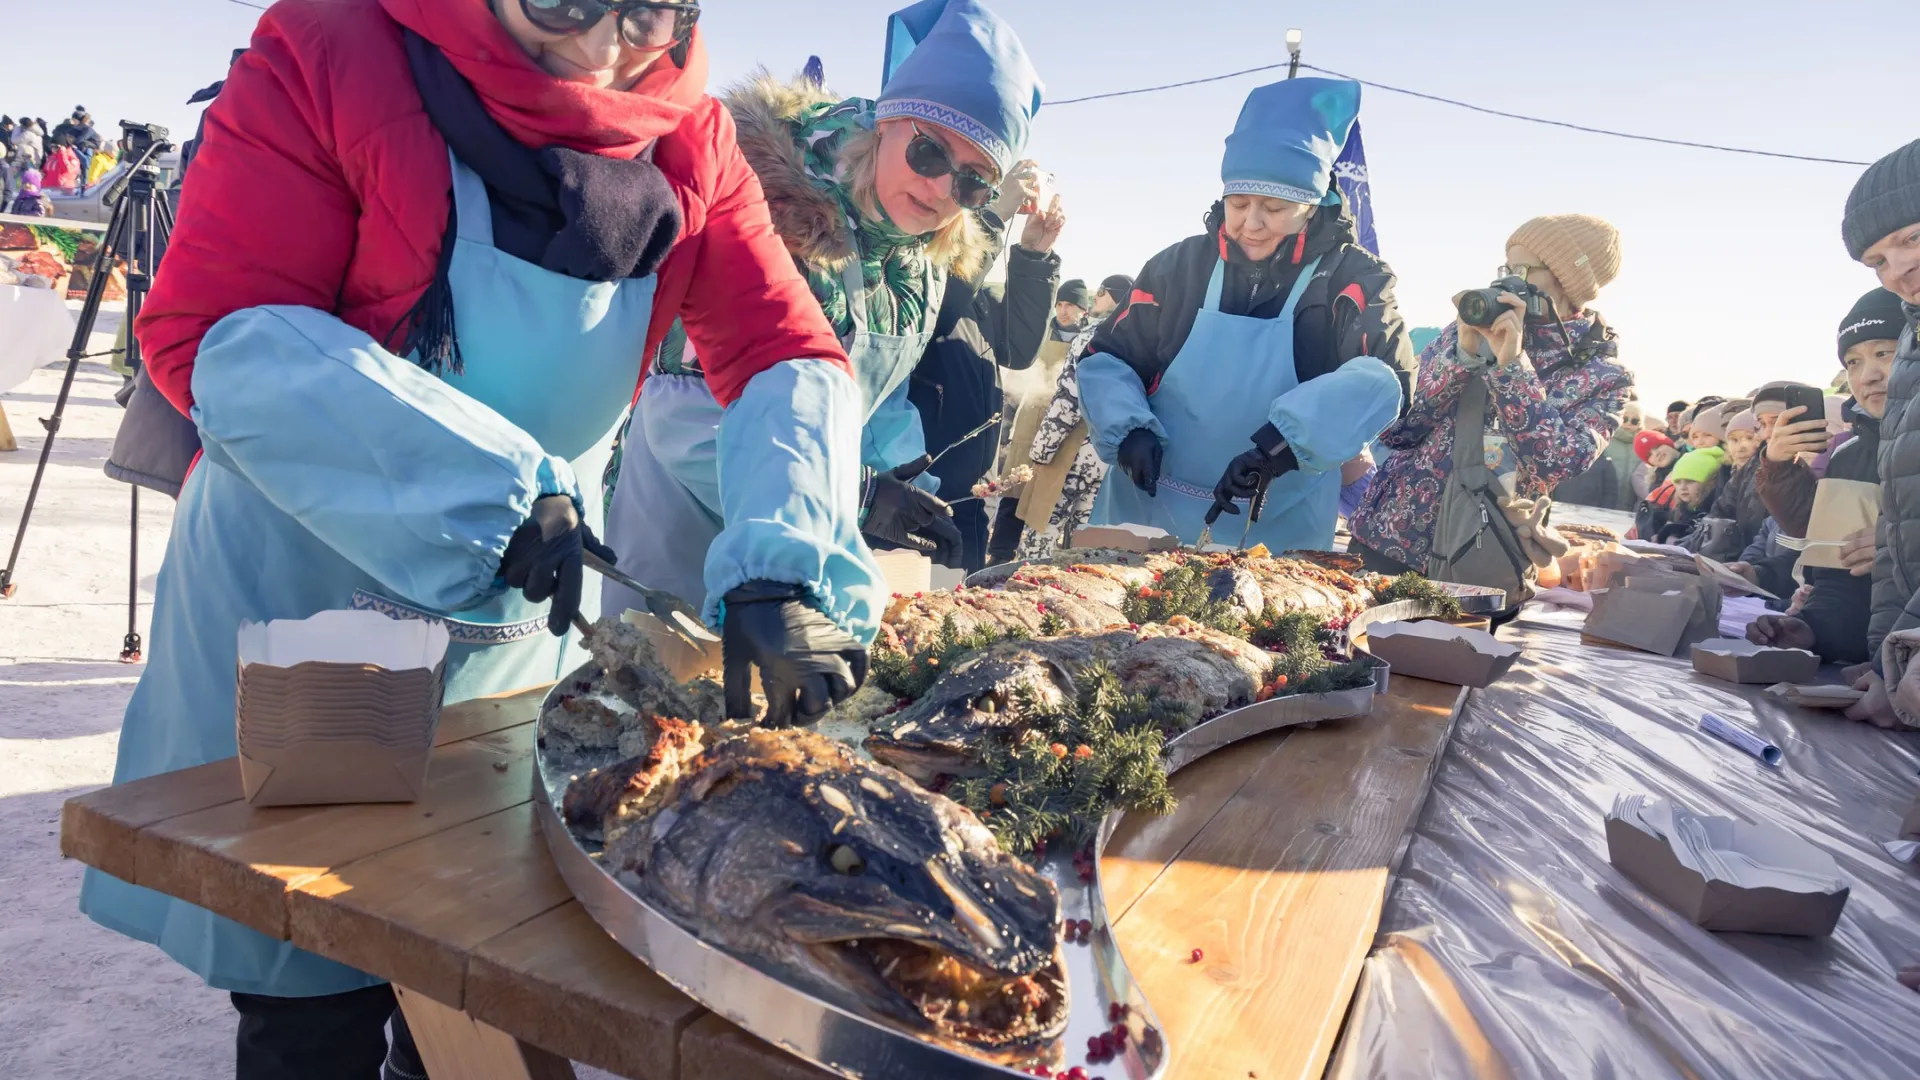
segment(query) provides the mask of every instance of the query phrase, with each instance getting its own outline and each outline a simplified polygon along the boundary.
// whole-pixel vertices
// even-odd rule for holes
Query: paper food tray
[[[1367,651],[1388,663],[1395,674],[1457,685],[1484,688],[1505,675],[1517,663],[1522,651],[1516,646],[1499,641],[1491,634],[1477,629],[1458,627],[1440,621],[1373,623],[1367,630]]]
[[[1692,667],[1702,674],[1734,683],[1763,685],[1806,682],[1817,676],[1821,658],[1808,650],[1762,646],[1743,639],[1720,638],[1695,643],[1691,648]]]
[[[375,612],[327,611],[308,619],[243,624],[239,632],[236,696],[236,732],[244,790],[250,803],[261,806],[414,801],[423,789],[443,696],[448,633],[444,625],[420,620],[396,620]]]
[[[1610,861],[1616,868],[1687,919],[1710,931],[1829,936],[1837,925],[1850,893],[1834,857],[1778,826],[1739,822],[1730,818],[1699,815],[1667,801],[1643,796],[1619,796],[1605,822]]]

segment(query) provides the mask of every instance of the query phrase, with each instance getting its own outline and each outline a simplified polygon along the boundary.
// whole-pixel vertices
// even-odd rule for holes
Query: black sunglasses
[[[932,179],[952,174],[952,195],[956,203],[967,209],[979,210],[997,197],[998,189],[970,168],[957,167],[947,147],[912,125],[914,136],[905,151],[906,160],[910,168],[918,175]]]
[[[554,34],[575,35],[586,32],[611,13],[618,13],[620,34],[627,47],[638,49],[660,48],[680,42],[689,37],[701,11],[697,2],[671,2],[667,0],[520,0],[521,9],[528,20],[541,30]]]

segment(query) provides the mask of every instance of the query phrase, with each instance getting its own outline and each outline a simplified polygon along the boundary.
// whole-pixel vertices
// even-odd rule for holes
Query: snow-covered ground
[[[232,1076],[234,1018],[224,994],[209,989],[153,948],[115,935],[82,918],[76,906],[82,868],[58,855],[59,814],[63,800],[111,781],[121,715],[142,667],[118,663],[127,613],[129,489],[101,473],[121,412],[111,397],[122,381],[102,363],[86,362],[78,374],[18,565],[16,597],[0,601],[0,1078],[16,1080],[213,1080]],[[0,398],[21,448],[0,455],[0,560],[10,548],[44,435],[38,419],[51,413],[64,369],[51,366]],[[173,503],[145,492],[141,500],[141,633],[146,634],[154,579],[166,541]],[[103,315],[101,328],[110,335],[118,317]],[[96,339],[95,352],[111,346],[110,337]],[[582,1078],[605,1075],[582,1068]]]
[[[130,489],[101,473],[121,411],[111,397],[122,381],[101,362],[86,362],[75,383],[16,571],[17,595],[0,603],[0,959],[0,1076],[60,1080],[132,1078],[203,1080],[232,1075],[232,1015],[225,999],[151,948],[114,935],[83,918],[75,908],[82,868],[58,856],[59,811],[65,798],[111,781],[120,717],[141,667],[117,662],[126,621]],[[10,548],[44,435],[38,419],[50,415],[64,369],[45,367],[0,400],[21,447],[0,455],[0,558]],[[145,635],[153,578],[166,542],[172,502],[146,492],[141,501],[141,632]],[[103,315],[102,330],[114,330],[118,317]]]

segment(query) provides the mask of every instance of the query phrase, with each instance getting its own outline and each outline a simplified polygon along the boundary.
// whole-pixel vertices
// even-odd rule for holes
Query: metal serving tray
[[[1435,585],[1455,598],[1460,605],[1463,614],[1494,614],[1505,610],[1507,603],[1507,594],[1504,590],[1450,582],[1434,581]]]
[[[862,1080],[971,1080],[1023,1076],[1036,1064],[1057,1072],[1081,1064],[1092,1074],[1148,1080],[1165,1075],[1171,1053],[1154,1012],[1131,976],[1107,920],[1097,869],[1092,884],[1081,881],[1070,850],[1050,851],[1034,865],[1058,887],[1064,919],[1088,920],[1095,928],[1088,945],[1066,944],[1063,949],[1070,999],[1068,1028],[1058,1039],[1015,1059],[930,1041],[848,1003],[823,1000],[711,945],[622,886],[598,861],[600,844],[574,836],[558,812],[568,782],[586,769],[614,763],[619,755],[607,750],[604,761],[577,757],[561,762],[543,749],[536,752],[536,815],[561,874],[580,903],[615,940],[678,989],[757,1036],[839,1075]],[[1333,694],[1276,698],[1224,713],[1169,741],[1166,749],[1170,773],[1236,742],[1285,727],[1371,715],[1375,695],[1386,682],[1386,666],[1376,660],[1373,684]],[[1088,1038],[1109,1031],[1115,1004],[1127,1005],[1130,1034],[1122,1054],[1095,1067],[1086,1063]],[[590,663],[560,682],[543,705],[577,681],[596,674]],[[1095,844],[1097,856],[1124,814],[1116,811],[1103,824]]]

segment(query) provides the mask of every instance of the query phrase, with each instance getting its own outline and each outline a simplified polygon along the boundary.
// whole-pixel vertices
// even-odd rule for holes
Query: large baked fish
[[[1060,951],[1060,907],[1053,884],[1001,849],[974,815],[942,796],[928,793],[892,769],[861,760],[848,746],[808,731],[758,731],[723,741],[691,762],[663,801],[628,820],[602,823],[616,839],[606,848],[605,863],[628,887],[710,943],[820,997],[875,1012],[914,1030],[977,1046],[1012,1047],[1055,1037],[1068,1021],[1067,989]]]
[[[1049,623],[1065,634],[1098,632],[1131,623],[1122,609],[1129,589],[1153,587],[1160,577],[1194,564],[1204,571],[1213,598],[1231,605],[1241,618],[1254,618],[1270,609],[1315,611],[1329,618],[1348,618],[1369,606],[1371,593],[1368,582],[1341,569],[1295,558],[1177,552],[1147,554],[1095,549],[1064,551],[1051,560],[998,565],[973,576],[974,588],[895,597],[886,610],[880,646],[915,651],[934,639],[949,617],[962,634],[979,629],[1022,630],[1037,637]]]
[[[1079,680],[1097,664],[1110,668],[1128,693],[1151,694],[1162,714],[1192,725],[1211,715],[1251,702],[1274,663],[1273,656],[1247,641],[1179,619],[1173,623],[1000,643],[970,654],[939,679],[924,696],[899,711],[873,721],[864,746],[873,757],[925,783],[939,775],[980,776],[980,756],[985,740],[1012,738],[1024,728],[1027,705],[1054,709],[1077,698]]]

